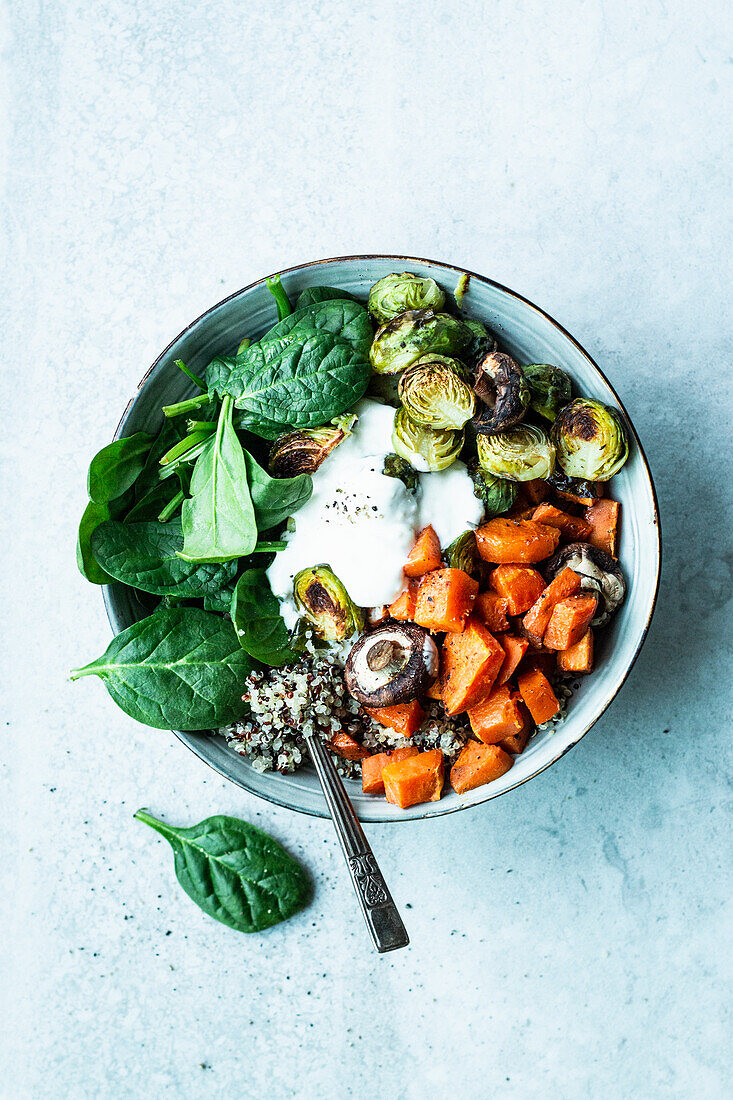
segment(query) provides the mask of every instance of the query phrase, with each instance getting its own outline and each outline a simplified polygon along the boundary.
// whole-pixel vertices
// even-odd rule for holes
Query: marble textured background
[[[730,1096],[730,861],[726,847],[730,752],[730,512],[730,289],[725,103],[731,74],[722,2],[565,3],[296,2],[15,0],[2,14],[1,132],[3,141],[2,450],[5,580],[2,604],[4,870],[0,1057],[2,1097],[385,1097],[653,1098]],[[117,711],[97,682],[68,683],[66,670],[103,650],[109,633],[99,595],[76,574],[73,546],[89,456],[107,441],[139,377],[167,341],[204,308],[263,273],[309,259],[360,251],[426,254],[482,271],[540,303],[584,344],[619,388],[646,446],[660,495],[665,548],[663,587],[651,636],[621,696],[580,746],[537,780],[480,809],[431,822],[369,828],[369,836],[410,928],[412,948],[380,959],[368,947],[328,822],[304,819],[253,800],[203,767],[170,735],[142,729]],[[177,823],[229,811],[270,830],[313,870],[316,900],[303,915],[261,937],[240,936],[204,917],[175,885],[168,847],[130,817],[141,804]]]

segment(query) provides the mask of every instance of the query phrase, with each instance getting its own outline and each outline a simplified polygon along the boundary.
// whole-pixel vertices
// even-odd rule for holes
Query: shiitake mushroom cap
[[[386,707],[412,701],[422,695],[437,675],[439,663],[437,647],[428,631],[414,624],[389,621],[362,635],[352,647],[345,665],[345,681],[349,693],[366,707]]]
[[[486,434],[496,434],[518,423],[523,417],[530,400],[530,394],[521,368],[508,354],[493,350],[481,358],[474,369],[474,391],[482,404],[473,420],[477,431]]]

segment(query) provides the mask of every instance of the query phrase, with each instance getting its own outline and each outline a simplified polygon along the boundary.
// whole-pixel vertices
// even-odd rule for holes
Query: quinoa
[[[308,761],[308,750],[303,733],[313,731],[327,743],[339,732],[348,734],[376,753],[411,744],[421,749],[441,748],[448,764],[454,761],[471,732],[465,717],[447,718],[435,703],[430,701],[424,725],[409,739],[376,723],[347,692],[339,653],[305,657],[292,666],[252,672],[247,679],[243,696],[250,709],[248,716],[226,727],[221,731],[230,747],[248,758],[253,768],[261,773],[272,769],[289,774]],[[359,779],[361,772],[360,764],[333,754],[339,775]]]

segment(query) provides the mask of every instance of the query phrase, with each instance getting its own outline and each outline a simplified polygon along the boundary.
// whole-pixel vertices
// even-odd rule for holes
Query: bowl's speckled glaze
[[[357,782],[346,784],[362,821],[392,821],[440,815],[488,801],[537,775],[575,745],[606,709],[620,689],[643,644],[655,604],[660,570],[660,530],[654,485],[641,445],[629,422],[632,443],[629,460],[613,481],[613,495],[622,505],[621,563],[628,581],[628,597],[610,627],[599,636],[597,668],[570,701],[568,716],[556,731],[537,734],[509,772],[495,782],[458,797],[448,786],[441,801],[402,810],[377,797],[363,795]],[[190,384],[173,363],[180,358],[199,374],[216,353],[231,353],[245,335],[257,338],[274,323],[274,304],[263,279],[221,301],[196,320],[169,345],[145,375],[118,426],[116,437],[160,427],[162,405],[192,394]],[[520,296],[482,276],[470,273],[470,286],[462,305],[466,313],[482,320],[498,335],[501,345],[521,362],[555,363],[569,372],[580,392],[625,410],[611,385],[584,349],[547,314]],[[221,774],[256,795],[291,809],[324,817],[328,815],[315,773],[308,768],[287,776],[256,772],[220,738],[204,733],[178,733],[182,742]],[[331,285],[346,289],[365,299],[370,285],[392,271],[408,270],[431,277],[451,292],[464,269],[414,257],[354,256],[319,261],[281,271],[282,283],[292,300],[308,285]],[[119,632],[145,613],[128,590],[113,585],[103,591],[112,630]]]

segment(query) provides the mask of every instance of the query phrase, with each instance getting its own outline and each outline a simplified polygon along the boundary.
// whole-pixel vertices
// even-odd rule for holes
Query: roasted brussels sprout
[[[420,310],[424,309],[441,310],[445,302],[445,294],[432,278],[424,278],[408,272],[390,274],[377,281],[370,290],[368,301],[368,310],[377,321],[382,324],[409,310]]]
[[[395,408],[399,407],[400,401],[398,394],[398,375],[382,375],[372,372],[370,378],[366,396],[371,397]]]
[[[530,392],[521,369],[511,357],[503,353],[492,351],[485,355],[476,365],[474,373],[474,389],[480,403],[474,422],[478,433],[492,434],[504,431],[521,420],[530,401]]]
[[[494,475],[477,465],[469,471],[474,484],[475,495],[484,503],[486,520],[505,513],[514,505],[519,491],[515,482]]]
[[[428,631],[414,624],[388,622],[363,635],[358,640],[350,651],[345,667],[345,681],[349,693],[365,706],[384,707],[412,701],[422,695],[439,672],[439,660],[437,647]]]
[[[377,374],[394,374],[406,368],[422,356],[430,352],[443,353],[450,355],[457,354],[471,342],[471,332],[464,324],[448,314],[423,309],[407,311],[387,322],[376,332],[370,351],[370,363]]]
[[[626,587],[624,576],[619,564],[616,560],[603,550],[586,543],[573,543],[562,548],[547,561],[543,570],[546,579],[549,583],[565,568],[570,568],[582,577],[582,590],[591,592],[598,596],[598,606],[591,625],[598,627],[605,625],[620,605],[625,597]]]
[[[627,459],[629,450],[627,433],[619,412],[597,401],[589,398],[576,398],[560,412],[552,428],[552,438],[557,451],[557,460],[562,469],[571,477],[598,481],[607,481],[621,468]]]
[[[562,369],[546,364],[531,364],[522,368],[530,393],[530,406],[537,414],[553,422],[559,411],[571,401],[572,387],[570,378]]]
[[[480,321],[472,319],[464,318],[463,323],[472,335],[469,343],[462,353],[463,359],[474,369],[483,357],[492,352],[497,350],[498,345],[496,339]]]
[[[269,460],[269,469],[273,476],[279,478],[291,477],[303,473],[311,474],[316,471],[327,456],[349,435],[357,418],[354,414],[337,418],[329,425],[318,428],[297,430],[285,434],[276,439],[270,451]]]
[[[530,424],[520,424],[501,433],[491,435],[479,434],[477,438],[478,461],[483,469],[498,477],[520,482],[546,478],[551,474],[554,464],[554,448],[543,429]]]
[[[301,571],[295,576],[293,584],[294,596],[297,607],[313,625],[314,629],[318,636],[326,641],[336,641],[345,639],[363,628],[363,613],[351,600],[343,585],[327,566],[322,565]]]
[[[412,492],[416,490],[418,483],[418,476],[416,471],[412,464],[404,458],[397,454],[389,454],[385,456],[382,473],[386,476],[397,478],[403,482],[408,490]]]
[[[446,356],[428,355],[419,359],[404,371],[400,378],[398,391],[400,399],[412,420],[427,427],[458,430],[473,416],[476,403],[475,394],[465,379],[468,372],[458,360]]]
[[[436,472],[448,468],[457,458],[463,445],[464,435],[463,431],[445,430],[437,430],[419,424],[412,420],[404,408],[399,408],[395,415],[392,437],[392,445],[397,454],[408,461],[419,472]]]
[[[444,552],[444,557],[449,568],[461,570],[471,576],[477,575],[481,567],[481,559],[478,553],[475,533],[471,530],[467,530],[450,544]]]

